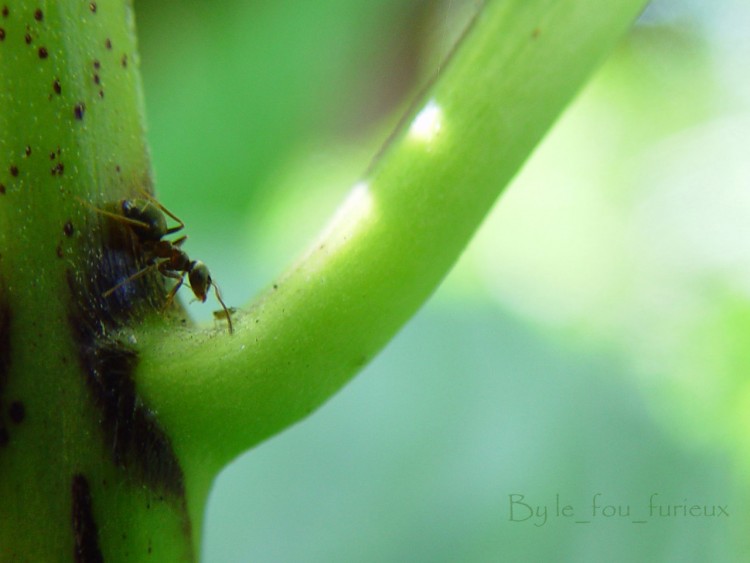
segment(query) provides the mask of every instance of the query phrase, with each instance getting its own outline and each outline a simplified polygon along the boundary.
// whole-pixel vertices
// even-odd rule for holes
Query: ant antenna
[[[213,282],[214,292],[215,290],[215,295],[217,299],[221,305],[225,313],[228,324],[229,332],[231,335],[233,332],[233,327],[231,319],[231,315],[229,310],[225,304],[221,296],[217,285]]]

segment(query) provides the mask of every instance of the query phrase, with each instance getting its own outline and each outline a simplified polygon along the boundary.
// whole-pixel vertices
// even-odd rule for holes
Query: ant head
[[[206,265],[202,262],[196,260],[190,265],[188,277],[192,291],[201,302],[205,302],[207,297],[207,293],[212,285],[212,281],[210,273]]]
[[[127,218],[144,224],[141,226],[133,226],[132,228],[142,240],[157,241],[161,239],[168,231],[166,220],[161,210],[150,201],[143,199],[134,199],[130,200],[126,199],[121,202],[122,213]]]

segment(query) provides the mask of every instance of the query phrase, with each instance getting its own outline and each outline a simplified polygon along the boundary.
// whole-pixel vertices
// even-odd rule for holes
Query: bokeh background
[[[750,377],[750,6],[741,0],[696,1],[656,0],[563,116],[494,209],[461,260],[430,301],[368,368],[310,418],[241,457],[220,475],[208,504],[203,552],[204,561],[750,561]],[[355,182],[419,88],[434,72],[477,5],[476,1],[320,0],[314,2],[137,0],[136,9],[151,148],[160,199],[187,223],[190,254],[208,262],[229,304],[244,304],[298,254]],[[190,306],[197,318],[210,322],[212,305]]]

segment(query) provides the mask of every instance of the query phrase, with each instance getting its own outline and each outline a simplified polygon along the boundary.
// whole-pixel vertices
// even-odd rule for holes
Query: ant
[[[190,287],[196,298],[202,302],[206,301],[208,292],[213,285],[216,298],[221,305],[228,324],[229,334],[233,333],[233,328],[230,311],[225,304],[216,285],[213,281],[207,267],[202,261],[190,259],[181,246],[187,238],[186,234],[172,241],[163,238],[184,229],[184,223],[152,196],[144,191],[142,199],[124,199],[119,201],[117,205],[119,212],[111,212],[91,206],[95,211],[107,217],[128,225],[145,250],[147,265],[139,271],[119,283],[102,294],[106,298],[123,286],[141,277],[154,270],[169,278],[176,279],[176,283],[167,295],[166,306],[170,304],[187,276]],[[165,214],[179,224],[168,228]]]

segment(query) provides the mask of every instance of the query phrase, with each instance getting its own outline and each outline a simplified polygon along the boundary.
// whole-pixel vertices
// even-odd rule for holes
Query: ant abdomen
[[[130,225],[135,235],[143,241],[160,241],[169,231],[165,217],[163,213],[149,201],[145,200],[126,200],[121,201],[120,208],[124,217],[133,221]]]

